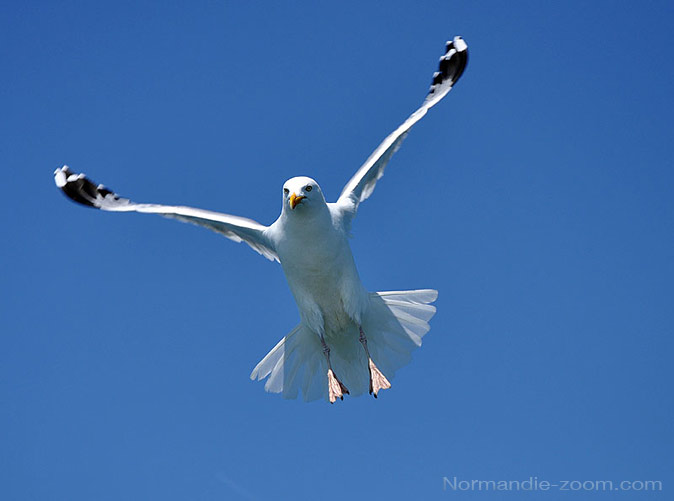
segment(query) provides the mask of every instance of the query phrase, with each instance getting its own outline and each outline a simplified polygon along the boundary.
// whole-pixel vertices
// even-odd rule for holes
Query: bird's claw
[[[370,386],[370,393],[376,398],[379,391],[384,389],[388,389],[392,386],[388,380],[375,365],[371,358],[369,360]]]
[[[343,394],[349,394],[348,390],[335,375],[331,368],[329,369],[327,374],[328,380],[329,397],[330,403],[334,403],[338,397],[341,400],[343,400]]]

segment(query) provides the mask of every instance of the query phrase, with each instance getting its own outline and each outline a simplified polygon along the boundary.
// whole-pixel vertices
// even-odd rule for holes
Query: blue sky
[[[0,493],[3,499],[97,500],[334,499],[499,499],[518,495],[443,491],[443,476],[463,479],[662,480],[665,490],[638,499],[663,499],[672,488],[673,407],[671,386],[674,279],[672,114],[674,9],[670,2],[292,2],[119,2],[22,2],[6,5],[0,18],[3,190],[2,204],[0,378]],[[438,288],[438,312],[422,347],[381,398],[348,398],[334,405],[286,401],[247,379],[252,367],[299,319],[280,268],[246,248],[202,229],[150,216],[106,214],[72,205],[53,186],[52,171],[64,163],[138,201],[189,205],[247,216],[268,224],[278,217],[282,182],[295,175],[311,175],[332,199],[378,143],[421,103],[446,40],[459,33],[468,41],[471,61],[459,85],[411,133],[355,222],[352,246],[362,279],[370,290]],[[607,497],[597,493],[533,493],[541,499]]]

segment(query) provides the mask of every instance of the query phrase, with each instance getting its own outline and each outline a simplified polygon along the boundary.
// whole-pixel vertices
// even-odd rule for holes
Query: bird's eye
[[[310,185],[309,185],[305,187],[305,191],[308,192],[310,192],[312,190],[312,186]]]
[[[284,188],[283,191],[286,195],[287,194],[289,193],[289,189],[288,188]]]

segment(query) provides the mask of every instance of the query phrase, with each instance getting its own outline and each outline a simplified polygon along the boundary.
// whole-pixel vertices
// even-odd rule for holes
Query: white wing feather
[[[278,261],[278,257],[273,245],[267,236],[266,231],[268,227],[250,219],[191,207],[136,203],[120,196],[101,185],[96,185],[83,174],[73,174],[66,165],[55,171],[55,183],[71,200],[84,205],[102,210],[116,212],[134,212],[156,214],[205,227],[219,233],[236,242],[245,242],[256,251],[268,259]]]
[[[353,218],[360,203],[368,198],[373,191],[377,181],[382,177],[387,163],[400,146],[412,126],[424,117],[426,112],[446,96],[463,72],[467,63],[468,53],[466,44],[461,37],[456,36],[452,42],[447,42],[445,55],[440,58],[439,69],[434,75],[429,93],[421,106],[400,126],[380,144],[345,186],[336,204],[342,211]]]

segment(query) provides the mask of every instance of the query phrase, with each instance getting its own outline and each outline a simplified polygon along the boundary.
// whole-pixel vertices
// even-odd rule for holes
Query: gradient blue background
[[[663,480],[664,493],[619,495],[621,499],[663,499],[671,495],[673,475],[672,331],[674,297],[672,59],[674,9],[671,2],[138,2],[19,2],[5,5],[0,19],[2,204],[0,382],[0,498],[8,500],[121,500],[311,499],[513,499],[519,495],[443,492],[442,477],[493,479]],[[279,265],[206,230],[151,216],[105,214],[73,205],[53,186],[52,171],[65,163],[135,200],[190,205],[248,216],[267,224],[278,217],[282,182],[293,175],[311,174],[333,200],[370,151],[421,103],[447,38],[461,33],[471,49],[467,72],[448,98],[415,127],[355,221],[352,245],[363,281],[370,290],[438,288],[438,312],[423,346],[378,401],[363,397],[335,404],[286,401],[247,379],[252,368],[299,319]],[[578,499],[607,495],[549,492],[528,497]]]

